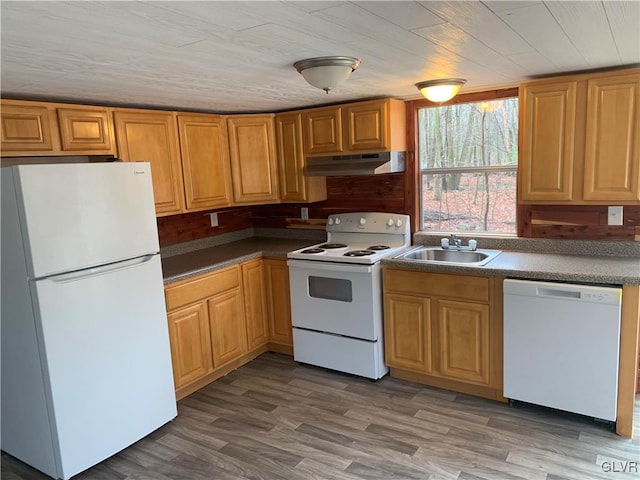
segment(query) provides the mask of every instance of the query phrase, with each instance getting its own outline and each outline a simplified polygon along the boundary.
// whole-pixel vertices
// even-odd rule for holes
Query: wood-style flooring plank
[[[634,466],[640,467],[640,401],[635,401],[635,439],[626,439],[615,435],[605,425],[581,416],[519,403],[514,406],[386,377],[376,382],[320,368],[298,364],[286,355],[267,353],[180,401],[177,418],[121,452],[77,476],[72,480],[379,480],[610,480],[639,478]],[[48,477],[3,452],[0,467],[2,480],[44,480]],[[628,464],[628,471],[606,471],[614,465],[618,470]]]

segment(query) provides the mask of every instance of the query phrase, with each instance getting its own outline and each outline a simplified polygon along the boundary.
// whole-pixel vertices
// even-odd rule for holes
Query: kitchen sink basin
[[[446,250],[439,247],[419,247],[410,251],[395,257],[397,259],[407,260],[431,263],[460,264],[480,266],[484,265],[501,253],[501,250],[477,250],[473,251],[465,250],[453,250],[455,249]]]

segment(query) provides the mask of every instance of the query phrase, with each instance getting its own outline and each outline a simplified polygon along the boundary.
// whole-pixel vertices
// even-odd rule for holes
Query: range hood
[[[381,153],[361,154],[336,156],[318,157],[307,157],[307,165],[304,169],[304,176],[341,176],[374,175],[380,174],[404,172],[405,168],[405,152],[385,152]]]

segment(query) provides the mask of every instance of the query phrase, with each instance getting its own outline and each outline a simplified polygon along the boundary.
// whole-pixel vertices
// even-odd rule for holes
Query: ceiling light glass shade
[[[360,60],[353,57],[336,56],[332,57],[318,57],[299,61],[293,64],[297,70],[310,85],[323,90],[328,94],[330,90],[346,80],[350,75],[360,64]]]
[[[449,79],[441,79],[426,81],[415,84],[425,98],[433,102],[441,103],[449,100],[455,96],[466,82],[466,79],[454,78]]]

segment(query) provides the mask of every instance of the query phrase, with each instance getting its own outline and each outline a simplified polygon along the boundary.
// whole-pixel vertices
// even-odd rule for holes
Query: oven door
[[[379,264],[369,265],[345,264],[317,261],[289,260],[291,306],[293,327],[334,334],[372,341],[376,341],[381,338],[382,328],[381,272]]]

